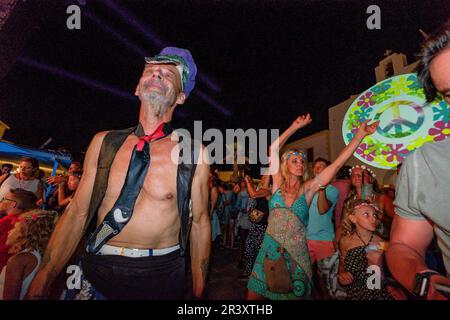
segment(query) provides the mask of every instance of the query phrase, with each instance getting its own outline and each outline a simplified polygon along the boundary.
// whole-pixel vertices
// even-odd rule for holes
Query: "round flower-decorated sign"
[[[344,118],[342,129],[344,141],[348,144],[356,132],[360,124],[367,119],[380,120],[377,131],[364,139],[354,154],[358,159],[372,166],[384,169],[392,169],[402,162],[407,155],[427,142],[440,141],[450,136],[450,107],[440,96],[427,106],[424,92],[416,74],[404,74],[387,79],[380,82],[364,92],[351,104]]]

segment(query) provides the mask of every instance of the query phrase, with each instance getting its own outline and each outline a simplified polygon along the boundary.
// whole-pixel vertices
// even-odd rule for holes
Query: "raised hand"
[[[291,126],[297,130],[303,127],[304,127],[309,124],[312,120],[309,113],[308,114],[300,116],[296,119],[294,121]]]
[[[373,134],[376,130],[378,126],[380,121],[378,120],[370,124],[369,123],[370,119],[368,119],[361,124],[356,134],[360,139],[362,139],[368,135],[369,135]]]
[[[61,176],[53,176],[46,178],[46,182],[51,185],[57,185],[66,180],[66,178]]]

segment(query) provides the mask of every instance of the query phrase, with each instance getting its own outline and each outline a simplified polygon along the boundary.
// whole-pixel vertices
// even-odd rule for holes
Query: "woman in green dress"
[[[261,299],[265,298],[275,300],[298,299],[311,299],[312,275],[310,258],[306,240],[306,228],[308,221],[308,208],[315,193],[321,188],[325,188],[356,149],[364,137],[375,132],[378,122],[369,125],[367,121],[362,123],[355,136],[343,150],[334,162],[329,166],[318,176],[311,180],[307,180],[306,173],[306,157],[301,151],[294,149],[287,150],[282,154],[280,164],[279,151],[288,139],[298,130],[313,121],[308,113],[307,115],[298,117],[286,131],[274,141],[270,148],[270,163],[269,172],[273,178],[272,196],[269,202],[269,221],[265,236],[248,282],[248,299]]]

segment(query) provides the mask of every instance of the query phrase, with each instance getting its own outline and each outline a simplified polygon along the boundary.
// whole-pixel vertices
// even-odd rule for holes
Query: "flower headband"
[[[370,174],[372,178],[375,178],[376,176],[374,172],[369,168],[364,165],[356,165],[349,169],[350,176],[352,174],[352,170],[355,168],[361,168],[361,169],[366,171]]]
[[[381,212],[381,210],[374,204],[366,202],[362,202],[364,203],[359,204],[355,206],[354,206],[353,210],[360,208],[363,206],[370,206],[376,210],[374,211]]]
[[[301,156],[304,160],[306,160],[306,156],[303,152],[299,151],[289,151],[287,155],[287,159],[288,159],[292,156],[291,155],[297,156]]]

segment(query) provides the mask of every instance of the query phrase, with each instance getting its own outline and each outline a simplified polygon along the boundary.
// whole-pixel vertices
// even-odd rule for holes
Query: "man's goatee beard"
[[[152,92],[149,94],[144,96],[144,98],[145,102],[149,104],[152,108],[154,111],[156,116],[158,117],[164,115],[170,107],[171,105],[170,101],[165,96],[157,94],[156,92]]]

